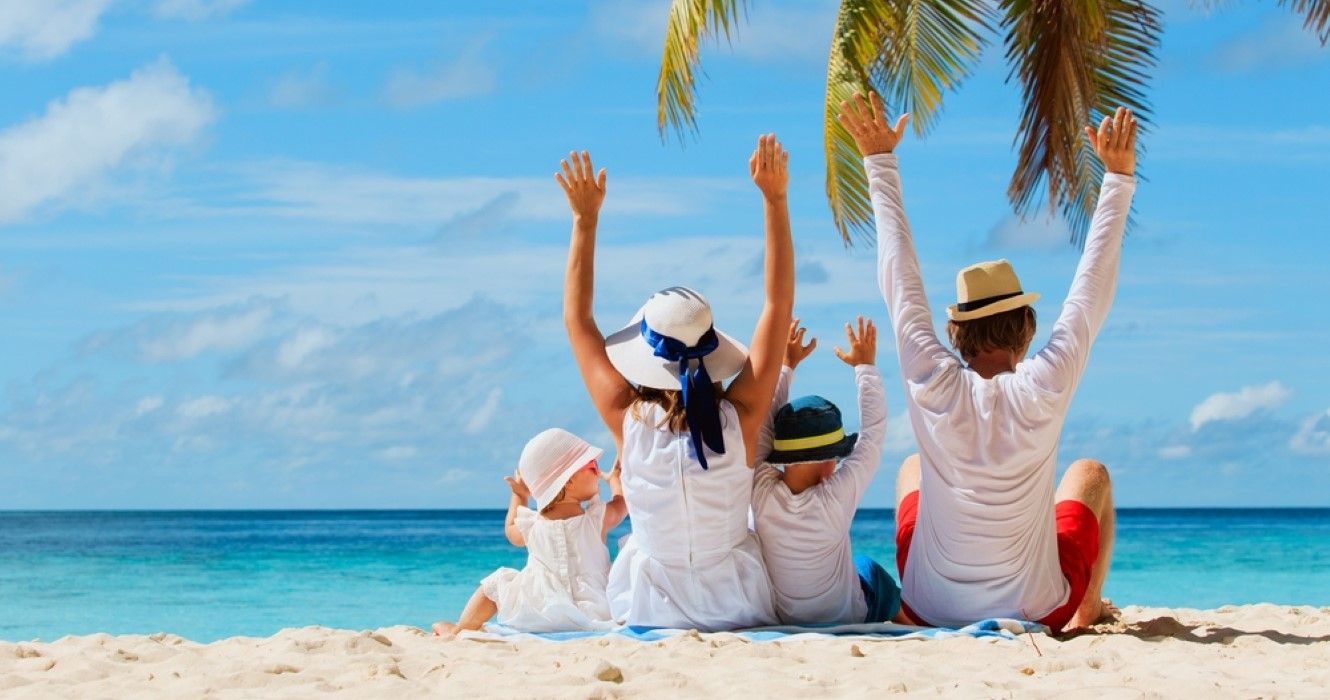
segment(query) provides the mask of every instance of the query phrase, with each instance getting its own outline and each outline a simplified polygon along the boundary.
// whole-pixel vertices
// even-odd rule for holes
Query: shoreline
[[[1207,610],[1126,606],[1118,620],[1061,640],[1040,633],[1009,640],[961,638],[900,640],[847,637],[756,642],[731,633],[685,633],[658,643],[611,637],[566,642],[442,640],[405,625],[364,632],[315,627],[285,629],[269,637],[233,637],[202,645],[172,634],[66,636],[51,642],[0,642],[0,695],[21,698],[61,696],[177,697],[219,692],[242,697],[306,697],[312,693],[340,692],[357,697],[531,696],[542,697],[673,697],[684,693],[723,697],[798,693],[810,697],[862,696],[900,692],[969,696],[1053,696],[1081,690],[1114,697],[1283,695],[1297,697],[1323,694],[1330,685],[1330,607],[1257,604]]]

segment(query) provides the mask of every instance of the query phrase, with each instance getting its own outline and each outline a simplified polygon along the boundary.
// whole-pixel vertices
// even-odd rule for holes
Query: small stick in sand
[[[1042,658],[1042,653],[1039,649],[1028,627],[1027,626],[1026,631],[1027,637],[1032,645],[1038,656]],[[1029,617],[1025,610],[1021,608],[1021,613],[1027,622],[1029,621]]]

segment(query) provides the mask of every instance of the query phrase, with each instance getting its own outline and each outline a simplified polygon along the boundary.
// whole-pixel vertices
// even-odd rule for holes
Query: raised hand
[[[816,349],[817,343],[816,338],[810,338],[807,344],[803,343],[807,329],[800,326],[800,321],[796,318],[791,323],[783,361],[784,365],[793,370]]]
[[[1136,149],[1137,121],[1132,112],[1124,107],[1119,107],[1114,115],[1104,117],[1097,132],[1092,126],[1086,126],[1085,131],[1090,142],[1108,172],[1129,176],[1133,175],[1136,157]]]
[[[766,134],[759,137],[757,146],[749,160],[750,176],[768,201],[783,201],[786,197],[788,182],[788,155],[777,140],[774,134]]]
[[[530,493],[529,489],[520,476],[507,476],[503,478],[508,485],[514,495],[521,499],[523,503],[529,502],[530,497]]]
[[[841,112],[837,119],[852,136],[862,156],[891,153],[904,136],[910,114],[903,114],[898,118],[894,127],[889,126],[886,121],[884,105],[879,95],[873,91],[867,100],[861,92],[855,94],[853,103],[846,101],[841,102]]]
[[[857,320],[857,331],[855,325],[847,323],[845,327],[849,348],[848,352],[837,347],[833,350],[838,358],[852,367],[865,364],[871,365],[875,364],[877,335],[875,326],[871,320],[858,315]]]
[[[597,174],[593,175],[593,168],[589,154],[585,150],[580,153],[570,152],[568,159],[560,161],[562,172],[554,175],[556,180],[564,190],[574,217],[593,218],[597,217],[606,193],[606,171],[603,167]]]

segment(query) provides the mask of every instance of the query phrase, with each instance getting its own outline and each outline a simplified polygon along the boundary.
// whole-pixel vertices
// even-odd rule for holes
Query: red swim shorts
[[[1055,505],[1056,533],[1060,568],[1070,587],[1067,603],[1037,621],[1049,627],[1056,633],[1061,631],[1075,612],[1087,591],[1093,565],[1097,558],[1099,547],[1099,524],[1092,510],[1080,501],[1064,500]],[[898,572],[903,584],[905,568],[918,514],[919,494],[917,490],[906,495],[900,505],[897,515],[896,543]],[[910,608],[908,601],[902,600],[902,608],[906,614],[921,624],[929,624]]]

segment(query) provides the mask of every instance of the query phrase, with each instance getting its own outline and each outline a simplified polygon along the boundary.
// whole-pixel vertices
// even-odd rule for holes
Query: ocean
[[[314,625],[363,630],[401,624],[425,627],[440,619],[454,619],[481,578],[499,566],[522,567],[526,553],[508,544],[502,533],[503,510],[435,511],[288,511],[0,512],[0,640],[53,640],[68,634],[170,632],[203,642],[237,635],[267,636],[282,628]],[[1105,594],[1119,604],[1204,608],[1260,602],[1330,606],[1330,509],[1122,509],[1118,517],[1118,540]],[[867,509],[859,512],[851,532],[857,553],[872,555],[894,573],[893,512]]]

